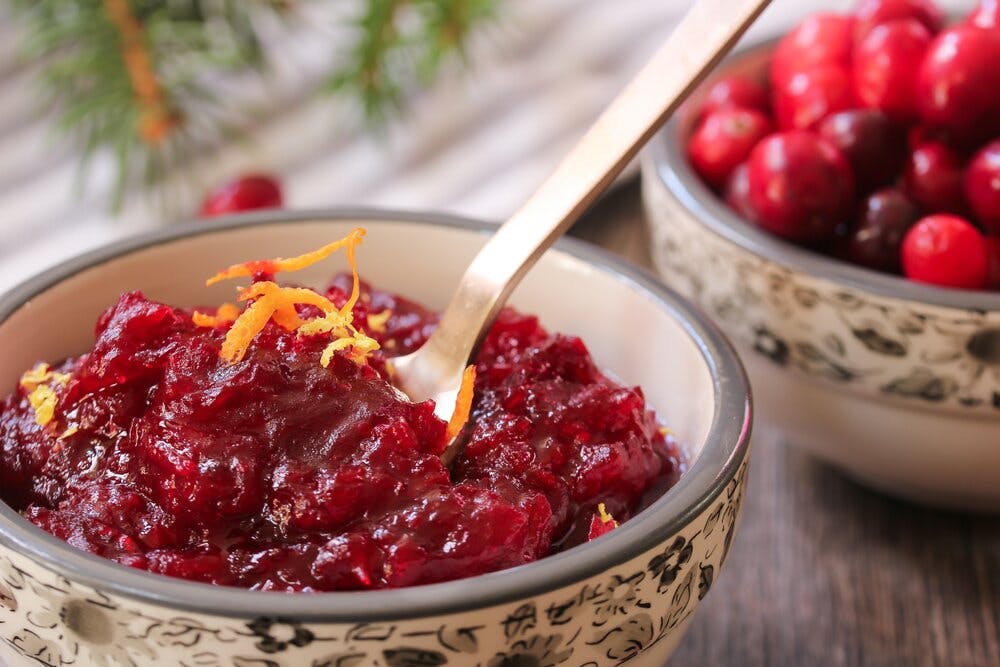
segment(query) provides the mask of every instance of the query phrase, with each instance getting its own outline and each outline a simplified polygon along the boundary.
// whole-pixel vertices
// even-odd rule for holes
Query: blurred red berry
[[[725,190],[725,199],[730,208],[746,220],[752,221],[756,218],[749,200],[749,186],[748,167],[746,163],[742,163],[733,170],[727,182]]]
[[[778,126],[784,130],[813,128],[825,118],[831,114],[851,108],[856,104],[849,72],[846,68],[838,65],[818,65],[813,68],[798,72],[791,76],[783,88],[774,88],[774,107]]]
[[[769,109],[769,97],[766,88],[759,83],[745,77],[737,76],[726,76],[716,81],[711,85],[706,93],[701,110],[702,118],[717,110],[725,108],[735,108],[752,109],[767,113]]]
[[[940,142],[925,142],[911,152],[907,161],[904,172],[904,182],[906,191],[911,198],[928,212],[944,212],[961,213],[966,209],[962,191],[962,180],[963,166],[961,157],[952,149]]]
[[[966,19],[966,23],[975,27],[989,29],[1000,28],[1000,0],[981,0],[976,8],[970,13]]]
[[[791,131],[771,135],[760,142],[752,151],[748,162],[749,200],[756,222],[762,227],[786,239],[804,243],[814,244],[833,238],[838,225],[844,222],[853,201],[854,191],[853,175],[846,160],[837,148],[812,133],[801,131]]]
[[[873,269],[893,273],[901,272],[900,257],[900,248],[905,234],[916,222],[920,216],[919,208],[900,191],[896,189],[886,189],[874,193],[865,200],[857,226],[852,231],[846,245],[845,258],[854,263]]]
[[[924,25],[913,19],[903,19],[880,24],[872,29],[860,42],[855,50],[852,73],[855,96],[862,105],[882,111],[895,121],[904,122],[914,119],[917,114],[916,95],[917,67],[932,40],[931,34]]]
[[[692,164],[701,177],[713,187],[722,188],[733,169],[745,160],[756,143],[771,131],[771,123],[767,116],[758,111],[743,109],[720,109],[705,117],[688,142],[688,154]]]
[[[953,215],[939,214],[925,217],[916,223],[909,231],[903,240],[901,258],[905,275],[914,281],[949,287],[969,289],[981,289],[986,286],[989,276],[989,263],[987,243],[983,235],[967,220]]]
[[[783,88],[795,73],[812,68],[818,65],[835,65],[845,68],[850,66],[854,24],[853,17],[827,12],[810,15],[783,37],[773,52],[770,69],[771,84],[778,88]]]
[[[248,174],[222,184],[209,192],[202,204],[201,214],[204,218],[257,209],[280,208],[283,202],[280,184],[272,177],[260,174]]]
[[[928,124],[942,126],[962,137],[979,140],[1000,135],[1000,29],[983,29],[967,26],[956,26],[940,33],[931,43],[921,64],[917,75],[916,98],[922,120]]]
[[[904,19],[912,19],[918,21],[931,33],[935,33],[943,27],[944,17],[940,9],[930,0],[862,0],[855,10],[854,15],[856,20],[855,29],[855,38],[862,41],[874,27],[893,21]]]
[[[1000,238],[987,236],[985,240],[987,248],[989,267],[987,282],[987,289],[1000,291]]]
[[[975,217],[988,233],[1000,235],[1000,138],[985,146],[973,156],[966,169],[963,181],[965,198]]]
[[[858,193],[863,194],[894,182],[907,155],[906,141],[902,128],[881,112],[873,109],[860,109],[839,112],[828,117],[820,124],[818,131],[821,136],[839,149],[851,165],[855,177]]]

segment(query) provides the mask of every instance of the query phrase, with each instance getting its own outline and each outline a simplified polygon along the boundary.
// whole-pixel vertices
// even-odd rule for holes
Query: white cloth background
[[[247,140],[205,157],[199,164],[206,183],[249,169],[276,172],[283,179],[288,207],[312,207],[341,204],[441,210],[500,220],[526,197],[650,52],[666,37],[691,0],[507,0],[501,4],[499,20],[481,33],[472,50],[472,69],[450,75],[415,99],[407,114],[380,137],[369,137],[345,104],[308,94],[322,76],[338,38],[336,12],[350,11],[350,3],[300,3],[307,20],[269,50],[275,54],[273,72],[266,80],[240,76],[220,83],[234,103],[261,111],[261,119]],[[119,219],[112,219],[105,207],[111,176],[111,159],[98,160],[84,196],[73,193],[77,161],[72,146],[53,132],[53,116],[37,112],[36,67],[15,57],[20,36],[4,5],[0,5],[0,290],[74,254],[156,224],[156,216],[142,197],[129,197]],[[819,6],[844,6],[844,1],[777,0],[752,33],[768,34]]]

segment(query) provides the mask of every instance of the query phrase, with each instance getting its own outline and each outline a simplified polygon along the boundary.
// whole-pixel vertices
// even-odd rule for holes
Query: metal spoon
[[[771,0],[697,0],[664,44],[614,100],[550,176],[517,212],[503,224],[474,258],[464,274],[433,335],[418,351],[393,360],[396,385],[415,401],[435,399],[437,415],[446,421],[451,418],[464,369],[474,358],[488,330],[510,293],[540,256],[610,184],[644,144],[745,31]],[[461,449],[461,437],[454,438],[441,458],[449,466]]]

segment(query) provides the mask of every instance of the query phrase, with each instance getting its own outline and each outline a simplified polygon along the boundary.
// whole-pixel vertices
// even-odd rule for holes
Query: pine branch
[[[13,0],[14,16],[27,26],[26,57],[41,63],[42,104],[57,111],[57,127],[77,140],[82,152],[81,176],[94,155],[110,151],[117,167],[111,207],[117,211],[127,190],[156,183],[171,168],[217,145],[237,124],[233,109],[225,109],[206,83],[223,71],[262,70],[266,59],[254,25],[261,12],[282,14],[290,8],[291,0]],[[433,80],[447,58],[464,55],[464,47],[473,29],[492,15],[497,0],[363,0],[363,10],[354,23],[358,37],[341,68],[331,75],[324,88],[356,95],[370,121],[383,120],[400,108],[407,90]]]
[[[346,53],[345,64],[332,74],[326,87],[333,92],[346,92],[358,98],[368,119],[378,123],[399,110],[406,91],[417,83],[429,86],[438,74],[444,61],[453,56],[464,58],[467,42],[474,29],[494,16],[498,0],[368,0],[363,11],[355,20],[355,27],[361,36],[353,48]]]

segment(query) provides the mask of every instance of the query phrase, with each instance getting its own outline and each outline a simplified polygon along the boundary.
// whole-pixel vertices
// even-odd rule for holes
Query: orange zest
[[[229,324],[235,321],[241,312],[239,307],[234,304],[228,303],[224,303],[217,308],[215,315],[209,315],[195,310],[192,315],[192,321],[196,326],[203,327],[214,328],[225,324]]]
[[[604,503],[598,503],[598,514],[601,521],[603,524],[612,523],[615,528],[619,526],[618,522],[615,520],[611,514],[607,512],[606,507]]]
[[[449,442],[461,432],[469,418],[473,401],[476,370],[474,365],[470,365],[464,370],[460,387],[456,399],[455,407],[446,429],[446,441]]]
[[[386,330],[386,325],[392,314],[391,309],[385,309],[379,313],[369,314],[367,317],[367,325],[368,329],[377,333],[384,333]]]
[[[69,374],[52,371],[47,363],[42,362],[23,374],[19,382],[20,386],[28,393],[28,401],[35,413],[35,421],[40,426],[46,426],[53,420],[58,400],[58,396],[52,386],[57,385],[64,387],[68,384],[71,376]]]
[[[364,228],[355,228],[349,235],[317,250],[293,258],[253,261],[232,266],[207,280],[208,285],[230,278],[253,275],[260,272],[294,271],[307,267],[327,257],[340,248],[345,248],[353,279],[351,294],[343,306],[339,308],[328,298],[309,288],[283,287],[271,281],[259,281],[239,291],[240,302],[254,302],[234,319],[223,343],[220,355],[230,363],[237,363],[243,359],[252,341],[271,320],[288,331],[296,331],[301,335],[331,334],[332,340],[322,352],[320,362],[324,367],[328,366],[336,352],[349,351],[352,360],[360,364],[365,363],[369,354],[379,348],[379,344],[353,325],[353,309],[360,297],[360,281],[357,270],[355,252],[365,235]],[[324,313],[320,316],[305,322],[296,310],[298,305],[312,305]],[[390,312],[385,312],[370,316],[370,326],[384,328]],[[196,321],[218,323],[219,313],[214,320],[195,312]]]
[[[354,285],[349,303],[351,310],[356,302],[360,291],[354,256],[355,249],[362,241],[366,232],[364,228],[355,228],[348,235],[321,248],[292,258],[278,258],[266,260],[256,260],[233,265],[209,278],[206,282],[207,286],[232,278],[252,276],[256,273],[276,273],[282,271],[294,271],[303,269],[316,263],[328,257],[341,248],[346,248],[348,260],[351,265],[354,278]]]

